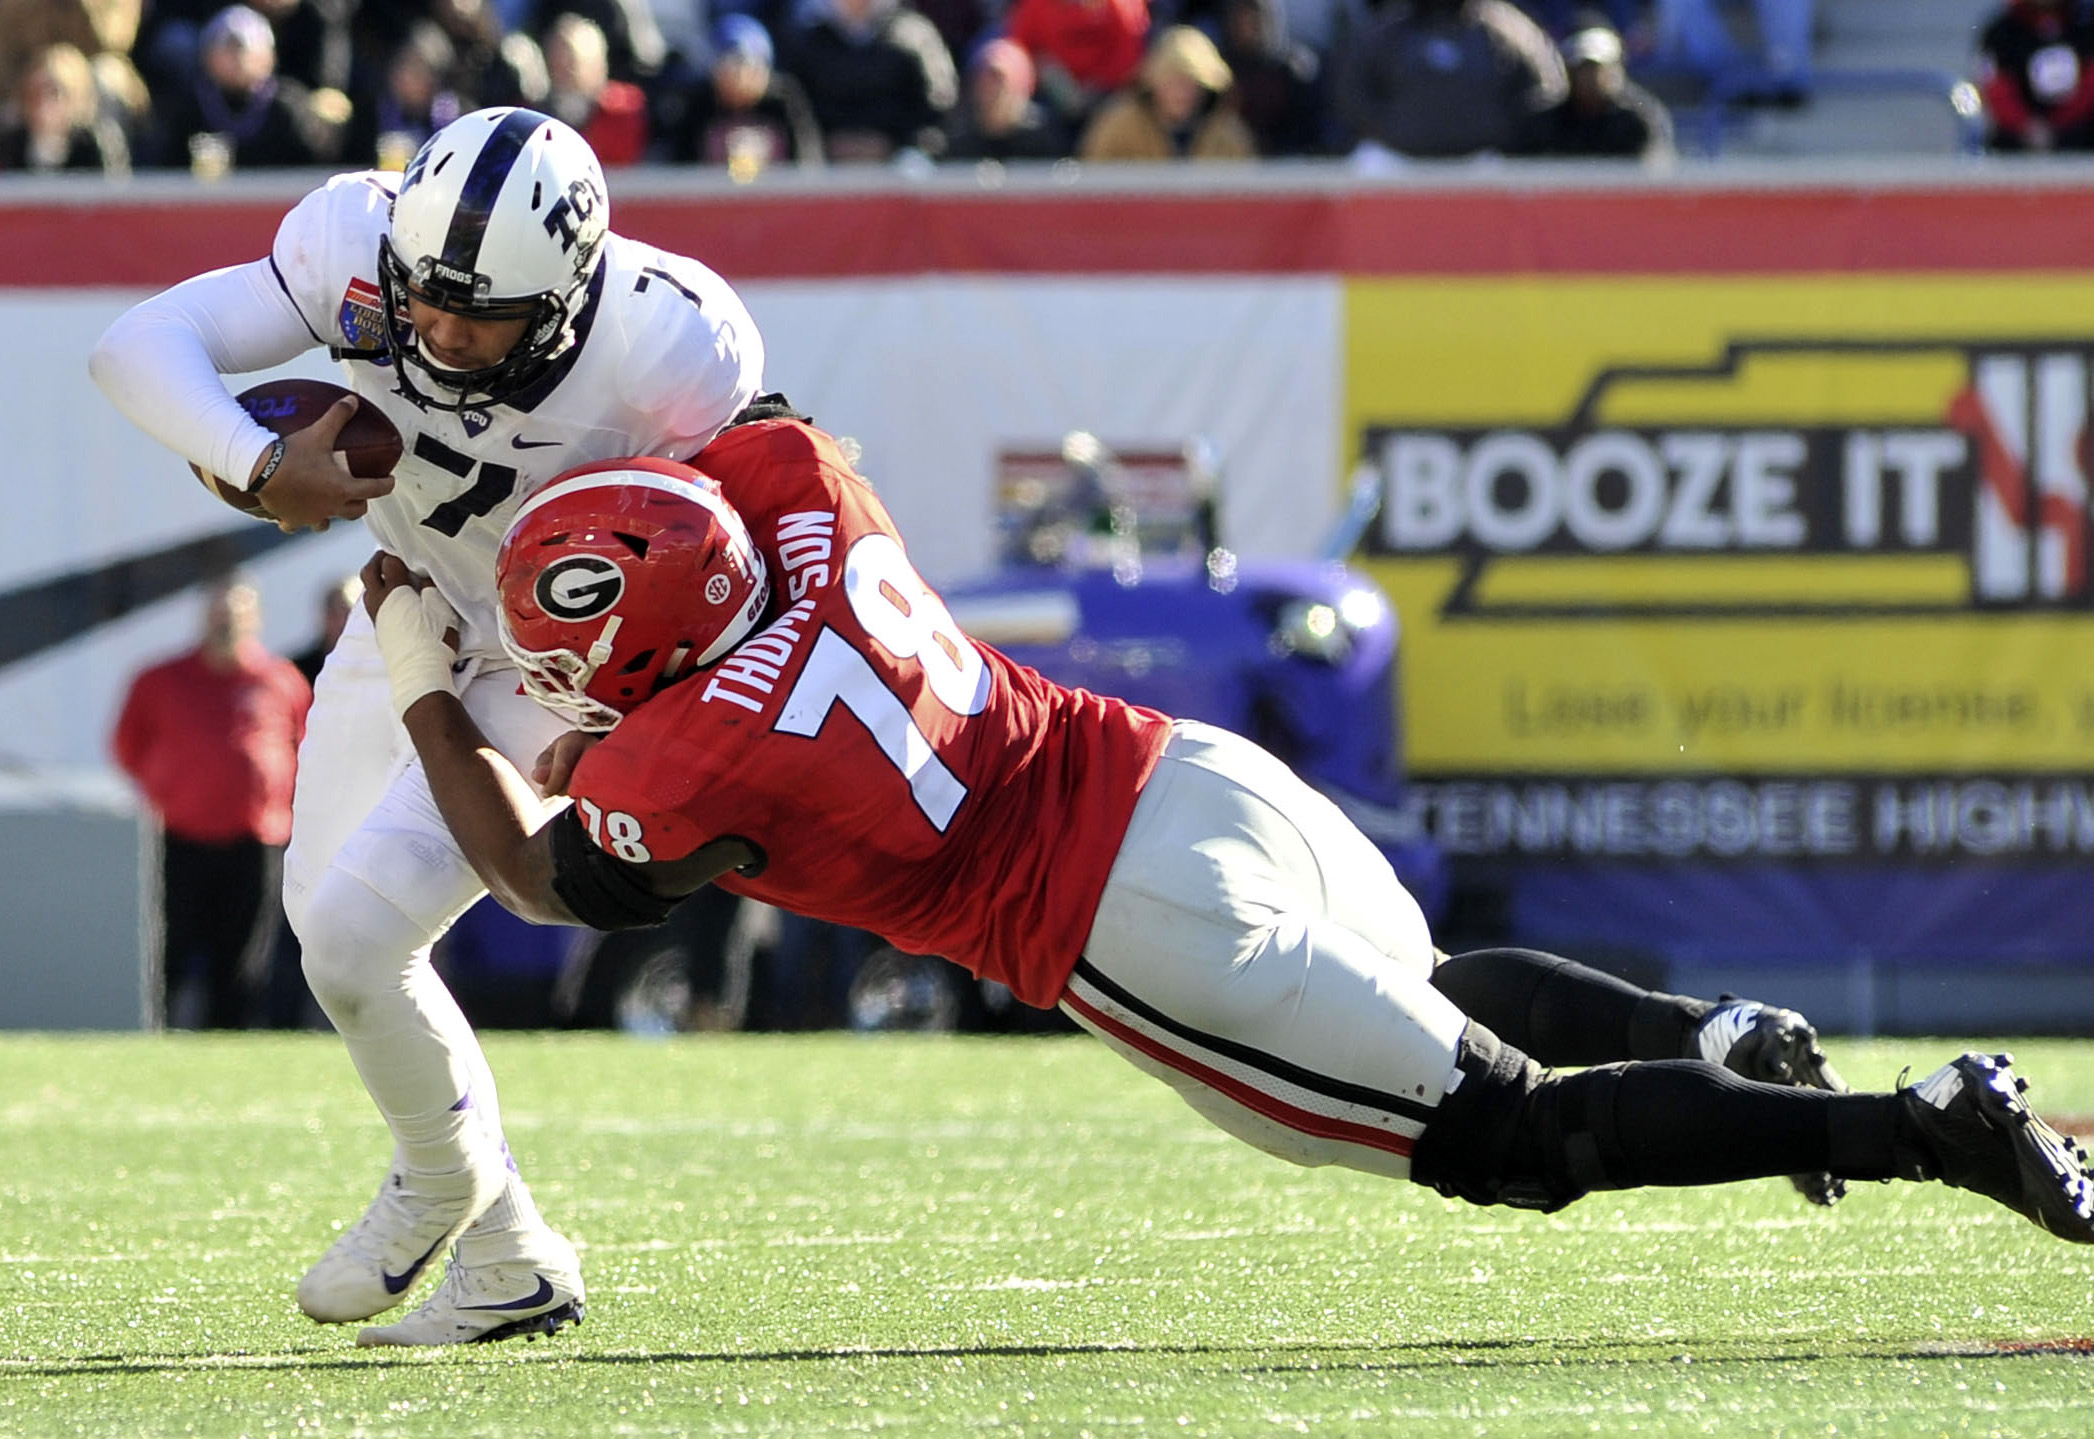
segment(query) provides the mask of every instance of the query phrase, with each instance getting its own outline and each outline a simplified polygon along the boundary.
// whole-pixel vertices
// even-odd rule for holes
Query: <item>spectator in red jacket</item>
[[[611,78],[608,45],[603,31],[592,19],[566,12],[553,21],[544,41],[544,57],[551,88],[546,109],[581,133],[605,167],[635,164],[644,157],[651,134],[645,93],[636,84]]]
[[[1145,56],[1150,22],[1148,0],[1017,0],[1008,14],[1007,34],[1030,53],[1038,70],[1038,95],[1075,131],[1102,98],[1131,83]]]
[[[2094,147],[2094,44],[2094,14],[2076,0],[2013,0],[1982,29],[1980,41],[1980,83],[1988,120],[1988,148],[2001,151],[2085,150]]]
[[[183,988],[193,977],[203,988],[202,1027],[237,1028],[248,1026],[263,985],[281,914],[281,857],[289,829],[296,756],[311,698],[310,686],[290,662],[267,653],[259,642],[260,613],[257,592],[247,583],[229,580],[208,596],[201,644],[187,654],[145,670],[132,682],[112,742],[117,761],[139,787],[162,827],[160,970],[163,1017],[176,1017]]]

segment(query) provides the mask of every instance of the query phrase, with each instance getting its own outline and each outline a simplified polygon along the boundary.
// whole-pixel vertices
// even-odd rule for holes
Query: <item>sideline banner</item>
[[[2082,273],[1858,274],[1355,282],[1347,289],[1348,427],[1385,486],[1372,567],[1404,617],[1408,751],[1420,817],[1448,851],[1507,873],[1518,933],[1696,958],[2054,958],[2085,955],[2094,906],[2076,872],[2094,846],[2094,594],[2089,572],[2088,457],[2094,278]]]
[[[2094,383],[2094,187],[2081,172],[2037,163],[1936,175],[1724,170],[1667,179],[1513,166],[1363,180],[1336,166],[1179,167],[1134,173],[777,177],[743,189],[687,173],[621,172],[612,179],[619,229],[709,261],[746,294],[770,344],[772,380],[831,427],[856,436],[926,571],[956,579],[992,563],[998,456],[1051,447],[1071,428],[1138,450],[1212,440],[1221,460],[1224,536],[1247,553],[1305,554],[1334,517],[1353,460],[1374,465],[1386,497],[1369,560],[1401,614],[1412,813],[1479,884],[1498,887],[1522,941],[1686,958],[2094,958],[2094,663],[2087,431]],[[83,373],[85,345],[126,302],[196,271],[257,256],[311,175],[193,185],[144,177],[129,186],[0,186],[0,317],[43,340],[7,363],[8,495],[26,528],[0,570],[0,606],[75,573],[86,578],[226,522],[165,457],[113,419]],[[81,641],[0,670],[9,754],[23,762],[97,762],[119,679],[187,629],[173,612],[87,625]]]

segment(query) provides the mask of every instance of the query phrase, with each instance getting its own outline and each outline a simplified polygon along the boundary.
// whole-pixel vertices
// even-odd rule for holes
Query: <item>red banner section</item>
[[[1364,185],[1333,176],[1325,189],[1292,182],[1269,191],[983,190],[944,184],[886,189],[707,189],[684,192],[644,183],[614,197],[620,231],[705,260],[736,280],[889,277],[934,273],[1047,274],[1641,275],[2084,269],[2094,257],[2094,185],[1804,183],[1784,188],[1665,183],[1570,189],[1524,182],[1498,188]],[[156,185],[0,200],[0,286],[155,286],[262,254],[299,188],[275,182],[192,192]]]

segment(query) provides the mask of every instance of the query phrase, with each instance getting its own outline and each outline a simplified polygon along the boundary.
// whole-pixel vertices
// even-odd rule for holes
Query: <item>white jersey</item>
[[[384,342],[376,268],[379,237],[386,232],[397,174],[366,172],[338,176],[306,197],[280,225],[271,256],[279,280],[316,340],[342,353],[346,384],[399,428],[405,447],[391,494],[371,502],[365,519],[378,543],[433,580],[461,615],[463,653],[498,655],[493,584],[495,552],[521,502],[556,474],[581,464],[633,454],[688,460],[760,391],[763,350],[754,323],[728,284],[700,263],[615,234],[609,236],[598,275],[574,322],[578,338],[542,380],[506,403],[460,412],[421,408],[401,393]]]

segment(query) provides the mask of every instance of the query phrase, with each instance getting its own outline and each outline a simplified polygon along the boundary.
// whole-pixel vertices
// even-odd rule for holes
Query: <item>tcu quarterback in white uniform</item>
[[[752,319],[727,284],[701,264],[610,233],[607,189],[597,158],[574,130],[536,111],[501,109],[469,113],[433,136],[402,173],[342,174],[308,195],[283,220],[269,257],[199,276],[138,305],[109,328],[90,361],[95,379],[129,419],[192,463],[255,489],[286,528],[361,515],[381,546],[430,579],[457,616],[464,701],[496,747],[524,768],[566,726],[525,695],[501,650],[494,619],[495,550],[521,503],[555,474],[585,462],[632,455],[690,457],[758,395],[764,350]],[[477,1039],[428,961],[431,943],[484,891],[441,818],[398,719],[369,623],[360,607],[321,674],[300,761],[285,885],[286,910],[303,946],[305,974],[395,1137],[393,1160],[372,1204],[301,1279],[299,1305],[319,1322],[363,1321],[399,1304],[448,1248],[452,1260],[434,1296],[400,1323],[361,1331],[359,1343],[444,1344],[554,1330],[581,1317],[583,1287],[574,1248],[541,1219],[503,1141],[495,1087]],[[330,449],[351,402],[282,442],[247,416],[221,376],[272,367],[318,345],[336,354],[360,403],[378,406],[400,431],[406,449],[390,481],[356,481]]]

